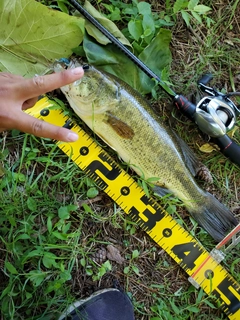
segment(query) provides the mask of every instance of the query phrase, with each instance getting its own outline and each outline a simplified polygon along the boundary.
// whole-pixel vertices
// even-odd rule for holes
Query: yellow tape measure
[[[204,247],[169,215],[159,204],[152,199],[147,197],[143,190],[139,187],[135,180],[120,167],[88,134],[77,125],[72,122],[60,109],[51,108],[55,103],[45,97],[37,102],[35,106],[27,111],[31,115],[53,124],[66,127],[77,133],[79,137],[78,141],[71,143],[59,143],[58,146],[89,176],[95,181],[97,185],[103,189],[132,219],[188,273],[190,282],[197,287],[201,287],[208,294],[214,296],[220,306],[230,319],[235,320],[240,320],[240,286],[232,276],[219,264],[222,260],[221,251],[216,249],[209,253]]]

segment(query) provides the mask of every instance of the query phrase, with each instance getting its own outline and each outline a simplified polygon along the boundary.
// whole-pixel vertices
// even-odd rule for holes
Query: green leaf
[[[86,34],[84,36],[84,41],[83,45],[89,64],[97,66],[101,66],[101,69],[110,73],[125,81],[134,88],[138,88],[141,93],[141,89],[139,86],[139,71],[136,65],[120,51],[117,47],[112,44],[109,44],[105,46],[102,46],[96,42]]]
[[[178,315],[179,315],[181,311],[180,310],[175,304],[173,300],[169,300],[169,301],[174,312]]]
[[[52,266],[56,266],[56,261],[55,261],[57,257],[56,255],[50,252],[46,252],[43,257],[43,265],[47,268],[51,268]]]
[[[185,5],[183,5],[187,2],[184,0],[178,0],[176,1],[175,2],[173,8],[173,13],[175,13],[175,14],[185,7]]]
[[[85,258],[81,258],[80,260],[80,264],[84,267],[86,266],[86,259]]]
[[[214,304],[209,301],[210,300],[205,299],[204,301],[206,305],[207,304],[210,308],[215,309],[217,308]]]
[[[12,289],[12,284],[9,282],[8,286],[1,292],[0,301],[2,301],[2,298],[8,294]]]
[[[26,254],[25,253],[22,261],[23,265],[29,258],[34,257],[42,256],[44,252],[44,249],[40,247],[36,249],[31,251]]]
[[[96,187],[92,187],[88,189],[87,193],[87,197],[90,198],[95,198],[99,193],[98,189]]]
[[[211,11],[211,8],[207,6],[203,5],[196,5],[193,10],[198,13],[201,14],[205,14],[210,11]]]
[[[74,53],[79,56],[84,57],[85,57],[85,53],[83,49],[83,46],[79,46],[77,47],[72,49],[73,53]]]
[[[134,259],[140,256],[138,255],[140,254],[138,250],[134,250],[132,253],[132,259]]]
[[[85,1],[84,6],[85,9],[95,18],[112,34],[117,38],[125,45],[131,46],[129,42],[113,22],[105,17],[100,13],[91,5],[89,1]],[[89,35],[90,35],[95,38],[98,42],[105,45],[111,42],[107,37],[103,35],[103,33],[96,28],[92,23],[86,20],[85,23],[85,27]]]
[[[142,187],[144,191],[148,198],[150,196],[148,187],[147,183],[143,180],[141,182]]]
[[[209,17],[206,17],[206,19],[207,27],[210,28],[212,24],[215,24],[215,21]]]
[[[52,231],[52,217],[49,216],[47,220],[47,229],[50,234]]]
[[[188,310],[195,313],[199,313],[200,311],[200,309],[195,306],[190,306],[189,305]]]
[[[53,231],[52,234],[54,236],[58,239],[61,240],[66,240],[67,239],[67,235],[65,234],[63,234],[57,231]]]
[[[192,14],[195,19],[200,23],[202,23],[202,20],[199,14],[194,11],[191,11]]]
[[[5,266],[10,273],[13,274],[18,274],[18,272],[14,266],[9,262],[7,262],[9,261],[5,262]]]
[[[60,207],[58,210],[58,215],[60,219],[69,219],[70,216],[69,211],[67,206],[62,207],[64,206]]]
[[[31,271],[30,271],[28,275],[27,275],[29,279],[33,282],[33,284],[37,287],[43,282],[47,274],[39,270],[33,270]]]
[[[196,301],[196,304],[199,304],[202,300],[204,293],[203,289],[201,288],[199,291]]]
[[[86,34],[85,33],[83,45],[89,64],[102,67],[101,69],[116,76],[127,83],[139,92],[143,94],[149,93],[155,85],[155,82],[153,81],[142,71],[123,53],[115,46],[112,43],[105,46],[102,46],[95,41]],[[142,61],[160,77],[162,71],[165,67],[169,67],[171,60],[171,53],[169,47],[171,39],[171,31],[164,29],[160,29],[158,33],[151,42],[141,53],[139,57]]]
[[[68,8],[67,7],[64,3],[63,1],[57,1],[58,6],[61,10],[63,12],[67,14],[69,14]]]
[[[113,5],[111,5],[103,3],[103,5],[109,12],[113,12],[114,9]]]
[[[151,13],[151,6],[150,4],[143,1],[141,3],[140,1],[137,5],[137,7],[140,15],[141,13],[143,16],[146,15],[150,15]]]
[[[140,269],[136,266],[132,265],[132,269],[135,274],[140,275],[139,270]]]
[[[85,203],[83,203],[82,206],[85,212],[88,213],[89,213],[93,214],[93,211],[90,207],[90,206]]]
[[[8,219],[11,225],[15,227],[16,227],[17,223],[16,225],[16,221],[14,217],[12,216],[8,216]]]
[[[80,18],[74,17],[58,11],[52,10],[38,2],[33,0],[0,0],[0,17],[1,23],[4,27],[0,34],[0,70],[30,77],[36,74],[42,74],[54,60],[63,57],[69,57],[72,53],[71,49],[77,47],[81,42],[83,38],[84,20]]]
[[[69,212],[73,212],[77,210],[78,209],[78,205],[70,204],[67,206],[67,208]]]
[[[93,270],[89,268],[88,268],[85,270],[87,275],[91,276],[93,274]]]
[[[15,238],[15,241],[28,239],[32,238],[27,234],[22,234],[18,236]]]
[[[28,300],[32,298],[34,296],[29,292],[25,291],[26,299]]]
[[[111,15],[111,20],[113,21],[117,21],[121,20],[121,14],[120,9],[116,8],[115,9],[114,11]]]
[[[53,291],[58,292],[62,287],[62,285],[64,281],[62,279],[58,279],[60,280],[48,281],[47,286],[47,288],[45,290],[45,294],[47,294]]]
[[[16,180],[14,181],[25,182],[26,178],[24,174],[20,173],[13,173],[13,179]]]
[[[171,204],[167,207],[166,211],[171,215],[176,212],[176,206],[172,204]]]
[[[47,268],[51,268],[53,264],[53,262],[54,260],[45,256],[43,258],[43,265]]]
[[[64,234],[68,234],[67,233],[69,230],[71,226],[71,222],[67,223],[67,224],[62,226],[62,231]],[[67,235],[70,237],[73,236],[74,238],[75,234],[73,233]]]
[[[128,28],[129,32],[133,38],[134,40],[138,41],[142,34],[143,34],[142,21],[138,20],[130,20],[128,24]]]
[[[58,215],[60,219],[69,219],[70,215],[70,213],[78,209],[78,206],[74,205],[69,205],[67,206],[61,206],[58,210]]]
[[[138,13],[138,9],[135,7],[128,7],[124,9],[123,8],[122,13],[126,15],[131,15],[135,17],[135,15],[136,17]]]
[[[27,199],[27,203],[28,209],[32,211],[33,212],[37,210],[37,205],[36,200],[30,197]]]
[[[130,269],[129,265],[128,267],[127,265],[124,269],[124,274],[128,274]]]
[[[190,21],[191,17],[188,12],[187,12],[183,10],[181,10],[181,14],[183,19],[188,27],[190,26]]]
[[[148,15],[144,15],[142,24],[144,31],[149,30],[148,33],[149,36],[150,34],[154,35],[155,31],[155,25],[152,15],[146,14]],[[148,35],[144,33],[146,36]]]
[[[196,5],[198,4],[199,0],[190,0],[188,3],[188,8],[189,10],[193,10]]]
[[[134,235],[136,233],[136,229],[133,225],[130,230],[130,235]]]
[[[121,20],[121,13],[119,8],[115,7],[114,9],[109,16],[109,19],[112,21],[117,21]]]
[[[162,69],[169,68],[171,61],[171,52],[169,47],[171,39],[171,31],[162,28],[147,47],[140,53],[139,58],[157,75],[161,78]],[[140,79],[141,92],[146,93],[151,92],[151,90],[156,84],[151,80],[150,80],[148,76],[143,73]]]
[[[146,181],[150,183],[152,182],[156,182],[159,181],[160,178],[158,177],[150,177],[152,178],[148,178]]]
[[[60,272],[60,278],[63,280],[65,281],[63,282],[71,280],[72,276],[71,277],[71,272],[68,270],[64,270],[61,274]]]
[[[104,267],[107,271],[111,271],[112,270],[112,266],[109,260],[106,260],[108,261],[104,262],[102,266],[104,266]]]

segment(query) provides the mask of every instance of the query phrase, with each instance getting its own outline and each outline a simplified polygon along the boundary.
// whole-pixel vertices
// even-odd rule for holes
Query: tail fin
[[[202,206],[203,210],[201,212],[197,212],[189,211],[193,217],[198,223],[200,225],[218,242],[220,242],[238,223],[232,212],[225,206],[218,201],[214,196],[209,193],[206,193],[206,202]]]

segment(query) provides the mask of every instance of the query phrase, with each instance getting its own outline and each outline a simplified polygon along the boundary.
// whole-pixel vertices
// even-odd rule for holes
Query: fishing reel
[[[194,119],[200,130],[204,132],[213,138],[219,138],[225,135],[228,131],[232,130],[236,123],[238,117],[240,113],[240,110],[229,97],[235,96],[239,96],[240,94],[239,92],[235,92],[227,94],[224,94],[211,87],[206,84],[212,80],[212,75],[208,74],[202,77],[198,82],[200,89],[205,93],[209,94],[209,95],[200,100],[196,107]]]
[[[208,95],[199,101],[197,105],[190,102],[187,98],[182,95],[175,95],[174,100],[176,107],[188,117],[197,124],[200,130],[210,136],[213,142],[218,145],[222,153],[229,158],[235,163],[240,166],[240,146],[233,141],[231,139],[227,134],[234,126],[236,124],[237,118],[240,114],[240,109],[229,97],[240,96],[240,92],[235,92],[224,94],[211,87],[207,86],[207,83],[211,81],[213,75],[209,74],[205,74],[198,82],[200,89]]]

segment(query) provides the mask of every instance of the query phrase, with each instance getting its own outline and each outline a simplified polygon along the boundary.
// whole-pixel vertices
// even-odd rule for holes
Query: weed
[[[179,12],[188,27],[191,25],[193,17],[199,24],[203,23],[203,19],[205,20],[208,27],[209,28],[214,22],[211,18],[206,15],[211,11],[211,7],[201,4],[199,4],[199,0],[189,0],[191,1],[176,0],[173,6],[173,16],[176,20],[176,16]],[[172,9],[169,5],[169,0],[168,3],[166,10],[169,12]]]

